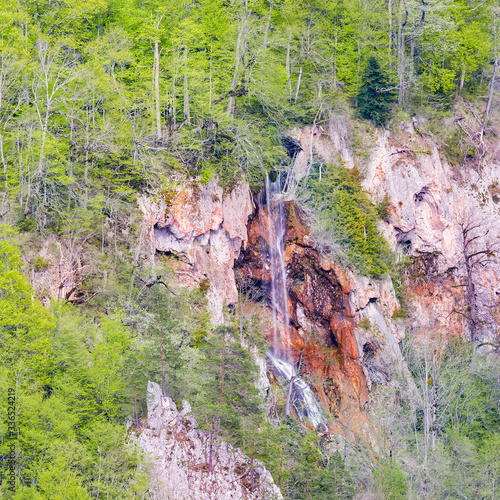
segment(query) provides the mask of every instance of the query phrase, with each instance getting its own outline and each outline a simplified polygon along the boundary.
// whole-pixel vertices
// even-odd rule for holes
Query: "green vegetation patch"
[[[311,195],[308,203],[316,211],[319,224],[333,243],[340,245],[342,256],[348,265],[359,273],[375,277],[382,277],[388,273],[391,256],[388,245],[378,230],[377,223],[379,216],[377,209],[361,186],[361,176],[357,169],[349,169],[340,162],[329,166],[321,176],[313,176],[309,178],[307,189]]]

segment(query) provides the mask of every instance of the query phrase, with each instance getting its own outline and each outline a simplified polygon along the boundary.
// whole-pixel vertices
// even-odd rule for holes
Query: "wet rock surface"
[[[308,228],[307,220],[296,204],[285,202],[286,226],[284,254],[290,323],[289,334],[289,349],[296,363],[300,357],[303,364],[302,373],[310,380],[324,408],[337,419],[338,424],[330,424],[330,431],[343,433],[346,425],[357,434],[367,434],[370,424],[365,411],[369,404],[368,386],[366,369],[363,365],[363,343],[357,337],[356,324],[365,309],[377,302],[390,315],[398,306],[390,281],[374,281],[367,278],[358,278],[321,254],[314,246]],[[248,229],[249,238],[247,247],[242,252],[236,263],[237,272],[241,281],[263,290],[264,300],[270,303],[272,266],[266,259],[268,248],[275,243],[268,238],[269,213],[278,210],[274,205],[270,212],[259,205],[249,222]],[[266,333],[271,344],[276,341],[271,330]],[[385,383],[389,379],[377,375],[376,383]],[[387,328],[387,333],[395,344],[394,333]],[[394,356],[402,357],[397,349]],[[371,366],[375,365],[368,355]],[[281,335],[285,331],[281,324]]]

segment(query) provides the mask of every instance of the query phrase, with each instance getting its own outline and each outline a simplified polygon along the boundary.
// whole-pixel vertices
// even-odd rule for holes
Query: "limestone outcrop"
[[[237,302],[237,292],[233,269],[234,261],[238,256],[241,248],[247,245],[247,219],[254,209],[249,188],[246,184],[237,185],[229,194],[224,194],[221,187],[212,181],[204,185],[193,183],[171,190],[155,199],[145,197],[139,198],[139,206],[143,216],[143,252],[152,259],[156,252],[173,253],[185,263],[178,271],[178,276],[183,276],[188,284],[199,284],[204,281],[208,292],[208,301],[213,323],[218,324],[223,323],[223,305]]]
[[[188,403],[184,400],[182,410],[178,411],[174,402],[169,398],[162,397],[160,387],[156,383],[148,382],[148,417],[141,427],[138,442],[151,463],[151,481],[150,490],[154,500],[282,500],[282,496],[271,475],[259,461],[253,461],[239,450],[221,441],[211,440],[209,434],[199,430]],[[209,468],[210,448],[212,448],[212,472]]]
[[[365,179],[364,186],[372,195],[374,200],[388,199],[390,203],[390,215],[381,229],[394,248],[401,248],[415,260],[410,281],[410,291],[416,297],[413,328],[445,332],[452,335],[470,336],[470,315],[467,309],[470,302],[476,302],[480,337],[484,339],[495,336],[499,322],[494,312],[499,299],[500,260],[497,256],[500,248],[500,168],[496,154],[487,154],[483,159],[480,167],[469,165],[456,166],[445,161],[439,145],[432,136],[421,131],[422,127],[415,118],[411,123],[401,124],[398,132],[383,131],[373,134],[375,139],[370,158],[364,163]],[[352,165],[353,152],[347,137],[346,126],[341,120],[331,119],[325,127],[307,128],[297,134],[302,150],[298,163],[307,165],[313,151],[325,162],[341,157],[346,165]],[[467,274],[466,255],[485,250],[485,258]],[[468,290],[465,284],[474,280],[474,288]]]

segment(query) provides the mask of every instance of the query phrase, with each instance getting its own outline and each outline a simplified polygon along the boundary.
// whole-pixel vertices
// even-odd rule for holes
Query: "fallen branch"
[[[145,288],[150,288],[157,284],[161,284],[162,285],[171,293],[175,296],[179,296],[177,294],[171,290],[165,282],[161,280],[161,276],[157,276],[155,279],[148,281],[148,282],[136,274],[135,276],[141,281],[144,285],[141,290],[141,291]]]
[[[402,149],[400,150],[398,150],[392,153],[391,154],[390,156],[397,154],[411,153],[416,154],[426,154],[431,155],[432,153],[430,150],[426,151],[422,150]]]
[[[490,342],[482,342],[478,344],[478,347],[489,346],[493,347],[495,351],[496,351],[500,350],[500,343]]]

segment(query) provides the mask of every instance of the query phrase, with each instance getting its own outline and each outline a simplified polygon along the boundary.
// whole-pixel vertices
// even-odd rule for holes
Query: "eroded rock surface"
[[[213,323],[218,324],[223,322],[223,305],[235,303],[238,299],[233,269],[234,261],[238,256],[241,248],[247,245],[247,219],[254,209],[248,185],[244,184],[237,186],[228,194],[224,195],[222,188],[213,181],[205,185],[191,184],[168,193],[168,198],[159,196],[156,200],[143,197],[138,201],[144,220],[143,233],[144,251],[152,260],[156,252],[172,253],[184,260],[184,267],[177,272],[179,276],[184,275],[188,284],[199,284],[205,279],[208,290],[208,301]]]
[[[282,496],[271,475],[259,461],[253,461],[253,467],[249,457],[224,442],[211,441],[207,433],[199,430],[188,403],[183,400],[183,409],[178,411],[174,402],[169,398],[162,397],[160,387],[156,383],[148,382],[148,418],[139,435],[139,444],[151,461],[151,490],[154,500],[282,500]],[[209,456],[211,443],[213,451],[212,459],[213,471],[209,473]],[[252,492],[251,478],[252,468],[254,487]]]
[[[386,383],[390,381],[374,375],[371,380],[364,364],[364,356],[370,357],[372,353],[363,348],[370,339],[359,334],[356,325],[358,320],[375,310],[379,311],[380,321],[385,321],[382,311],[389,317],[398,306],[390,280],[380,281],[355,276],[331,260],[322,256],[313,244],[304,215],[294,203],[286,202],[284,261],[287,276],[288,312],[290,320],[289,339],[284,339],[285,329],[280,318],[278,328],[281,338],[276,340],[272,327],[265,333],[271,345],[276,341],[281,343],[289,342],[288,350],[296,362],[301,357],[303,364],[303,372],[311,381],[316,380],[315,391],[323,405],[339,422],[330,426],[331,431],[345,434],[346,427],[357,435],[370,436],[370,423],[364,410],[369,406],[368,387],[375,383]],[[268,249],[277,243],[269,240],[269,214],[278,210],[275,201],[270,211],[259,205],[248,226],[249,242],[236,264],[241,281],[261,290],[270,303],[272,266],[270,262]],[[388,338],[378,346],[387,364],[401,359],[396,337],[403,334],[384,324],[384,335]],[[390,353],[384,348],[388,345],[392,346]],[[370,366],[375,366],[370,358]]]
[[[398,244],[416,260],[410,281],[410,291],[416,297],[413,328],[439,331],[456,336],[471,336],[467,305],[472,296],[477,303],[478,324],[481,338],[495,337],[499,322],[495,312],[500,296],[498,285],[500,274],[500,260],[497,256],[500,248],[500,168],[494,152],[485,155],[480,166],[464,165],[451,165],[443,159],[439,146],[431,136],[420,131],[418,119],[410,123],[401,125],[398,132],[382,131],[377,134],[371,156],[364,166],[366,175],[363,186],[372,194],[374,200],[380,200],[386,195],[390,202],[390,216],[382,229],[385,235],[395,248]],[[326,162],[341,157],[346,165],[352,165],[353,154],[342,119],[331,119],[325,128],[305,129],[298,136],[302,151],[297,163],[303,165],[302,170],[298,168],[296,174],[300,179],[313,151]],[[488,249],[492,249],[485,266],[476,265],[473,271],[474,289],[467,298],[465,254]],[[464,248],[467,239],[475,239],[468,249]],[[464,227],[470,229],[464,240]]]

